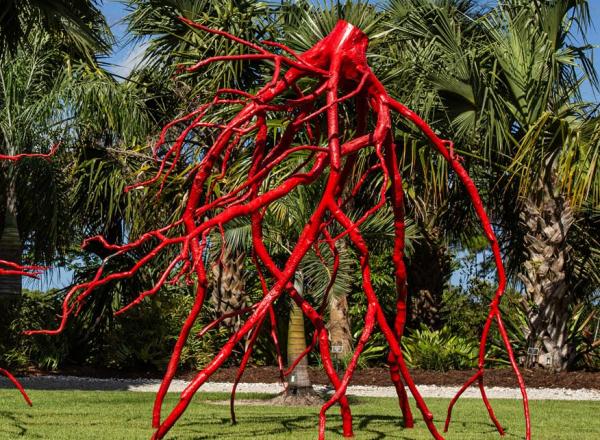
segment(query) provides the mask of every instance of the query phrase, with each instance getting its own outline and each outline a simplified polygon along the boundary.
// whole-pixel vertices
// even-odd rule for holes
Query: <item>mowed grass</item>
[[[87,439],[98,440],[149,439],[151,434],[150,417],[154,394],[119,391],[29,391],[35,406],[28,408],[15,390],[2,389],[0,393],[0,439]],[[238,405],[237,414],[239,424],[231,426],[228,406],[216,403],[228,398],[226,394],[199,393],[184,415],[166,438],[184,440],[217,439],[221,440],[244,439],[315,439],[317,434],[318,408]],[[600,402],[531,401],[533,439],[600,440]],[[355,439],[403,439],[410,440],[431,438],[418,413],[415,429],[403,429],[396,400],[384,398],[352,398]],[[445,439],[499,439],[480,400],[464,399],[457,404],[451,428]],[[506,439],[525,438],[521,402],[513,400],[496,400],[492,402],[497,414],[507,430]],[[341,421],[337,408],[331,408],[328,419],[327,439],[341,439]],[[428,404],[436,416],[437,427],[442,427],[448,399],[427,399]],[[177,394],[170,394],[166,403],[168,409],[176,402]],[[241,394],[240,399],[267,397]]]

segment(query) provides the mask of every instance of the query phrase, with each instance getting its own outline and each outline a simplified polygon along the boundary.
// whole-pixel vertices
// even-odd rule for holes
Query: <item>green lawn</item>
[[[0,439],[88,439],[99,440],[148,439],[152,431],[150,427],[150,415],[154,394],[116,391],[30,391],[35,407],[27,407],[15,390],[0,390]],[[200,394],[167,438],[174,439],[283,439],[316,439],[317,409],[262,406],[239,406],[237,412],[239,425],[230,426],[228,407],[205,401],[227,399],[223,394]],[[600,402],[535,401],[531,403],[533,434],[534,439],[596,440],[600,438]],[[421,420],[417,419],[416,429],[408,430],[402,428],[395,400],[380,398],[354,398],[352,404],[356,439],[430,439]],[[482,403],[478,400],[464,399],[458,403],[448,439],[500,439],[488,420]],[[498,400],[492,403],[507,430],[507,438],[523,438],[522,407],[520,401]],[[328,439],[341,439],[341,421],[334,407],[328,420]],[[447,403],[447,399],[427,399],[440,427]],[[172,405],[177,397],[173,393],[166,403]]]

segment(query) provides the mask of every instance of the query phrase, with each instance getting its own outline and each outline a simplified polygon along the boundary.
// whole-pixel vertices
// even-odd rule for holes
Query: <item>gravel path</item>
[[[139,392],[157,392],[161,380],[153,379],[105,379],[70,376],[37,376],[20,379],[26,389],[53,390],[115,390]],[[531,400],[585,400],[600,401],[600,390],[552,388],[528,388],[528,395]],[[348,387],[348,394],[356,396],[381,397],[396,397],[395,389],[391,387],[367,386],[360,385]],[[451,398],[459,387],[453,387],[429,385],[418,385],[419,390],[424,397],[430,397]],[[274,394],[282,391],[283,387],[279,384],[255,383],[241,383],[238,388],[238,392],[266,393]],[[518,389],[499,387],[486,388],[489,398],[504,399],[520,399],[521,395]],[[200,391],[211,392],[231,392],[231,383],[209,382],[204,385]],[[189,382],[183,380],[174,380],[169,391],[181,392]],[[468,398],[480,398],[478,388],[470,387],[462,396]],[[12,384],[5,380],[0,380],[0,388],[12,388]],[[319,385],[314,387],[318,391],[325,391],[326,387]]]

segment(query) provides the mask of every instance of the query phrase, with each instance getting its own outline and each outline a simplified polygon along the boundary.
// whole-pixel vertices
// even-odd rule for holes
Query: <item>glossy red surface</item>
[[[345,393],[365,345],[377,325],[390,346],[389,359],[391,380],[396,387],[406,428],[414,424],[404,385],[408,387],[433,437],[443,439],[433,422],[433,417],[410,375],[400,345],[406,319],[407,290],[404,258],[404,207],[402,183],[393,133],[392,114],[396,113],[416,126],[450,165],[466,188],[492,249],[497,267],[499,283],[481,339],[478,371],[453,399],[448,412],[447,429],[452,407],[464,389],[477,380],[486,409],[502,435],[502,429],[494,415],[483,386],[486,344],[492,323],[497,323],[522,392],[528,439],[530,435],[527,395],[503,324],[498,305],[507,283],[497,241],[475,186],[453,150],[452,142],[440,139],[420,117],[390,96],[367,64],[368,36],[351,24],[340,20],[329,35],[301,55],[277,43],[265,42],[255,44],[182,18],[190,26],[234,41],[256,52],[251,54],[218,56],[204,60],[184,70],[196,71],[214,62],[238,60],[269,60],[274,66],[273,78],[255,94],[233,89],[219,89],[212,101],[165,126],[154,151],[161,162],[158,173],[152,178],[129,188],[140,188],[159,182],[161,190],[183,155],[186,141],[193,129],[207,127],[217,134],[190,175],[191,183],[182,217],[174,222],[122,245],[108,243],[103,237],[91,237],[115,256],[149,246],[150,250],[127,271],[105,274],[101,266],[93,280],[74,287],[65,298],[61,322],[56,330],[36,330],[28,333],[55,334],[63,330],[69,317],[98,286],[129,277],[168,248],[179,249],[151,288],[118,312],[122,313],[159,291],[165,283],[175,283],[183,279],[196,285],[196,300],[183,325],[155,402],[153,413],[154,439],[162,439],[181,416],[197,391],[228,358],[237,344],[244,340],[247,348],[233,388],[231,406],[233,420],[235,390],[250,356],[258,333],[268,317],[282,381],[300,359],[284,370],[276,332],[277,320],[272,304],[286,293],[297,304],[315,328],[314,339],[301,357],[318,345],[323,366],[336,392],[321,410],[319,418],[319,439],[325,438],[326,411],[336,403],[340,404],[345,437],[353,436],[351,411]],[[210,231],[223,234],[223,225],[240,217],[250,218],[253,247],[252,255],[265,293],[261,301],[236,313],[248,316],[243,324],[182,393],[179,401],[164,419],[161,415],[164,398],[176,372],[183,348],[203,307],[208,283],[204,257]],[[323,244],[334,257],[332,279],[336,277],[340,262],[335,243],[345,236],[359,256],[363,289],[368,301],[363,330],[343,376],[339,377],[333,365],[326,326],[323,319],[325,302],[316,310],[294,287],[294,277],[301,262],[312,247],[319,256]],[[267,208],[300,186],[313,184],[319,177],[324,181],[322,194],[284,264],[276,265],[263,239],[262,222]],[[393,261],[398,294],[396,319],[392,328],[388,325],[372,284],[368,248],[359,226],[387,203],[391,203],[395,218],[395,240]],[[214,194],[216,182],[227,176],[230,155],[251,141],[253,145],[251,164],[243,182],[225,194]],[[357,194],[370,173],[381,172],[382,181],[376,202],[354,221],[344,210],[348,201]],[[296,151],[309,151],[309,158],[274,188],[263,185],[273,170]],[[369,153],[372,165],[349,189],[348,180],[357,170],[357,154],[361,149]],[[240,105],[240,111],[227,122],[219,124],[210,118],[221,105]],[[273,141],[267,130],[269,116],[281,112],[288,121]],[[342,126],[342,108],[353,103],[356,110],[355,127]],[[165,148],[167,131],[185,125],[174,143]],[[224,317],[209,324],[201,334],[218,325]],[[298,144],[299,136],[309,141],[310,145]]]

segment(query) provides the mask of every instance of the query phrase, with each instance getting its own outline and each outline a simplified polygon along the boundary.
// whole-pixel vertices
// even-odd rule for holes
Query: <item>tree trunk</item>
[[[213,287],[211,294],[211,301],[215,307],[216,312],[218,316],[237,311],[247,307],[247,299],[245,291],[245,281],[243,275],[243,263],[245,256],[244,252],[236,255],[231,250],[226,250],[220,263],[213,266],[212,270],[214,278]],[[223,321],[233,332],[237,331],[241,326],[243,316],[234,316]]]
[[[441,312],[443,293],[451,273],[451,262],[446,245],[442,243],[437,228],[427,232],[427,226],[423,227],[424,239],[415,244],[414,251],[409,258],[407,271],[409,299],[408,306],[408,319],[410,328],[416,328],[422,323],[433,329],[440,328],[442,323]]]
[[[339,359],[347,358],[353,351],[353,341],[350,322],[348,300],[348,292],[336,292],[336,294],[330,296],[328,305],[329,313],[329,319],[327,324],[332,350],[335,350],[333,354]],[[340,254],[346,252],[347,242],[344,238],[335,243],[339,248]]]
[[[552,194],[546,185],[540,185],[540,202],[530,198],[525,201],[520,220],[526,231],[525,238],[526,260],[519,276],[524,284],[527,300],[527,308],[529,325],[528,346],[538,349],[537,356],[537,364],[556,371],[562,371],[567,368],[571,348],[568,343],[568,329],[570,294],[566,276],[566,265],[568,253],[567,234],[574,221],[572,211],[567,200]]]
[[[291,373],[287,376],[287,383],[286,390],[271,400],[272,405],[320,405],[324,402],[319,395],[313,390],[309,375],[307,355],[296,366]],[[304,316],[300,308],[292,301],[288,324],[287,351],[287,363],[289,368],[298,357],[303,353],[307,346],[304,325]],[[303,280],[302,273],[298,270],[294,282],[294,286],[299,294],[303,295]]]
[[[292,302],[292,306],[290,311],[288,332],[287,345],[287,361],[289,367],[300,356],[307,347],[306,342],[304,323],[304,316],[301,310],[295,302]],[[297,365],[288,377],[288,393],[296,394],[300,394],[309,389],[312,391],[312,385],[309,377],[308,366],[308,360],[306,355]],[[295,277],[294,285],[299,294],[303,295],[303,280],[302,276],[299,272]]]
[[[349,319],[349,309],[346,291],[342,292],[331,297],[329,303],[329,315],[328,330],[331,342],[332,351],[334,355],[341,359],[345,358],[351,354],[353,350],[352,337]]]
[[[0,229],[0,260],[10,261],[19,264],[21,263],[23,248],[20,238],[17,219],[16,183],[14,180],[14,173],[10,173],[6,198],[7,203],[4,218],[4,222],[2,229]],[[0,279],[0,296],[5,296],[16,297],[20,295],[22,290],[22,277],[18,275],[16,276],[5,276]]]

